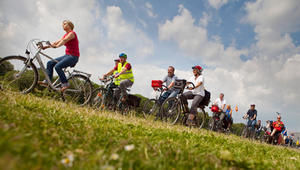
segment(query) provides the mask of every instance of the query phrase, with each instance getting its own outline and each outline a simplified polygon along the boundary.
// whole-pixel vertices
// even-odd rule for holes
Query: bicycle
[[[161,104],[159,103],[159,99],[162,95],[164,91],[165,90],[163,89],[168,87],[162,84],[164,83],[160,80],[152,80],[152,84],[151,85],[154,89],[155,91],[159,92],[159,96],[155,98],[149,99],[146,101],[143,107],[143,110],[142,110],[144,118],[147,119],[151,119],[149,118],[154,116],[155,113],[155,117],[154,120],[156,120],[160,118],[161,117],[159,112]]]
[[[36,86],[39,79],[39,70],[44,75],[48,85],[49,90],[61,92],[60,91],[61,84],[58,78],[52,83],[48,75],[45,67],[41,58],[41,55],[53,61],[58,62],[57,61],[41,51],[45,43],[46,44],[50,45],[50,41],[41,41],[37,39],[33,39],[28,42],[25,53],[26,57],[20,56],[9,56],[5,57],[0,60],[0,87],[4,90],[21,91],[21,93],[26,94],[32,91]],[[92,85],[90,79],[91,74],[76,70],[74,70],[71,72],[65,67],[64,71],[67,75],[67,79],[70,85],[70,87],[60,94],[63,101],[71,101],[81,105],[81,106],[87,104],[91,98],[92,92]],[[37,68],[33,61],[37,61],[40,68]]]
[[[194,84],[183,79],[184,80],[176,80],[175,83],[174,88],[180,90],[178,95],[176,96],[178,97],[172,97],[165,100],[162,105],[160,109],[161,117],[162,115],[162,120],[164,120],[169,123],[173,125],[179,122],[182,124],[185,124],[188,118],[189,112],[185,106],[184,107],[182,96],[183,98],[183,92],[186,85],[188,83],[190,84],[195,88]],[[206,117],[205,108],[209,103],[210,98],[210,94],[209,92],[205,90],[206,97],[198,106],[198,110],[199,110],[195,116],[194,121],[195,119],[195,126],[199,128],[200,129],[205,126]]]
[[[114,76],[111,76],[99,81],[102,83],[101,87],[94,89],[92,95],[93,93],[93,96],[91,100],[91,104],[93,108],[98,108],[103,109],[108,107],[109,108],[113,109],[115,106],[116,100],[113,95],[113,90],[117,87],[114,83]]]
[[[246,120],[246,123],[242,131],[241,136],[245,138],[253,139],[255,136],[255,130],[253,130],[252,125],[248,125],[248,116],[243,116],[242,118]]]

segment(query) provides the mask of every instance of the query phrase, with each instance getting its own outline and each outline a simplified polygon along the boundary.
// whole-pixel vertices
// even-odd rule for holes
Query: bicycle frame
[[[57,62],[59,62],[48,55],[42,52],[41,52],[43,45],[43,43],[47,43],[47,41],[39,41],[36,45],[38,46],[38,50],[37,51],[33,56],[33,58],[30,57],[30,52],[28,49],[29,43],[28,45],[25,52],[27,60],[26,60],[24,68],[19,72],[17,76],[25,72],[29,63],[33,63],[33,62],[35,59],[38,63],[43,73],[48,84],[51,89],[56,91],[60,91],[59,84],[60,86],[59,79],[58,77],[53,83],[48,75],[47,72],[40,55],[42,55],[51,60],[52,61]],[[79,71],[75,70],[74,69],[72,73],[67,70],[67,68],[66,67],[63,71],[69,74],[65,77],[69,78],[75,73],[82,74],[86,75],[88,78],[92,75],[90,74]],[[67,91],[72,92],[76,92],[79,90],[67,89],[66,90]],[[34,43],[35,39],[28,42]]]

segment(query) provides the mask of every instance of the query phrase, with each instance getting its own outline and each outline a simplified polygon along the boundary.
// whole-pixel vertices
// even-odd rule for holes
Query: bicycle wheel
[[[161,119],[169,123],[173,124],[177,123],[179,117],[181,112],[180,105],[180,100],[175,97],[171,97],[171,98],[166,99],[163,103],[160,109],[160,116],[163,118]]]
[[[213,117],[212,116],[209,120],[208,126],[209,130],[214,131],[215,131],[215,122]]]
[[[245,126],[242,131],[241,136],[245,138],[247,138],[248,134],[248,128],[249,127]]]
[[[206,114],[204,108],[200,108],[198,112],[197,111],[197,116],[195,117],[196,119],[196,124],[199,129],[203,128],[205,125],[206,118]]]
[[[156,113],[157,114],[159,110],[159,106],[155,99],[150,99],[146,101],[143,107],[143,115],[145,119],[150,119],[156,117]]]
[[[98,88],[94,90],[93,91],[91,99],[91,107],[92,107],[96,109],[98,108],[103,109],[100,106],[102,105],[103,97],[103,96],[105,93],[105,89],[103,88]]]
[[[25,94],[25,93],[29,93],[36,85],[38,80],[38,72],[35,66],[31,61],[27,65],[26,62],[27,58],[20,56],[7,56],[7,57],[0,59],[0,89],[6,90],[19,91],[20,91]]]
[[[80,105],[81,106],[85,105],[90,101],[92,94],[92,85],[88,77],[84,76],[85,75],[75,74],[77,75],[72,75],[72,76],[68,78],[68,82],[70,85],[70,87],[63,93],[62,97],[64,101],[73,102]]]

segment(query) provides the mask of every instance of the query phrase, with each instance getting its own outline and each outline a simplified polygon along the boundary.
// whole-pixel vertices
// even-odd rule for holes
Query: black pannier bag
[[[141,98],[134,95],[128,94],[128,105],[131,106],[135,107],[139,107],[141,100]]]
[[[205,90],[205,95],[203,99],[199,104],[199,106],[204,106],[202,105],[207,106],[208,106],[210,102],[211,93],[209,91]]]
[[[175,79],[174,88],[176,89],[180,89],[178,90],[183,91],[185,86],[186,86],[186,80],[184,79],[177,79],[176,81]]]

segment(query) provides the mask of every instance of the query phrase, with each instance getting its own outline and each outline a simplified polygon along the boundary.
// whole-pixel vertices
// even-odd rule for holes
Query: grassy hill
[[[268,145],[249,141],[233,135],[227,136],[205,130],[190,129],[182,126],[172,126],[159,122],[152,122],[130,115],[125,117],[115,113],[107,112],[99,112],[87,107],[79,107],[75,105],[29,95],[23,95],[16,93],[0,91],[0,169],[116,169],[120,168],[125,169],[300,169],[300,151],[288,148]]]

